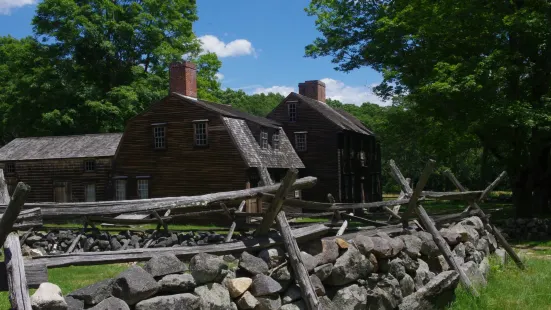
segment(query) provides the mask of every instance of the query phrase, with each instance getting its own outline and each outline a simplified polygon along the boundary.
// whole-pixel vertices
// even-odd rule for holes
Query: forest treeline
[[[216,75],[223,64],[214,53],[203,53],[191,26],[197,19],[195,0],[108,1],[88,0],[84,1],[44,0],[38,4],[32,23],[34,35],[19,39],[10,36],[0,37],[0,142],[4,144],[17,137],[76,134],[123,131],[127,120],[144,110],[152,103],[166,95],[168,91],[168,63],[182,60],[182,55],[198,65],[198,97],[232,106],[255,115],[266,116],[284,97],[280,94],[248,94],[241,90],[223,89]],[[435,190],[454,189],[441,173],[450,168],[467,187],[478,189],[486,186],[505,167],[482,144],[476,135],[458,126],[452,126],[448,120],[420,113],[414,98],[401,94],[395,94],[392,105],[383,107],[367,102],[359,106],[328,99],[329,105],[347,110],[358,118],[377,134],[382,146],[383,174],[383,187],[386,192],[395,192],[399,189],[388,173],[388,160],[392,158],[397,161],[406,176],[418,176],[429,157],[437,161],[439,167],[427,186]]]

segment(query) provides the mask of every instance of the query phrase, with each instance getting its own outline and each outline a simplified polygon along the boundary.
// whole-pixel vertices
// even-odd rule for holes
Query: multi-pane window
[[[95,160],[88,160],[84,161],[84,170],[88,172],[97,170],[96,169],[96,164]]]
[[[208,136],[207,127],[208,125],[206,121],[197,121],[195,122],[194,123],[194,137],[195,145],[198,146],[207,146],[208,144]]]
[[[119,179],[115,180],[115,199],[118,200],[126,200],[126,182],[128,182],[124,179]]]
[[[15,163],[6,163],[5,166],[5,172],[8,173],[15,173]]]
[[[85,201],[88,202],[95,202],[96,200],[96,186],[94,183],[90,183],[85,185]]]
[[[274,150],[278,150],[280,146],[280,136],[279,132],[277,132],[273,134],[272,139],[272,146]]]
[[[305,132],[296,132],[295,135],[295,145],[296,151],[306,151],[307,149],[307,133]]]
[[[137,190],[138,198],[141,199],[145,199],[149,198],[149,180],[147,179],[138,179],[137,182]]]
[[[164,126],[155,126],[154,128],[153,126],[154,144],[154,148],[157,149],[162,149],[166,147],[166,127]]]
[[[297,118],[296,102],[289,102],[288,105],[288,111],[289,121],[291,122],[295,122]]]
[[[260,145],[262,149],[267,149],[268,147],[268,132],[263,130],[262,130],[260,134]]]
[[[366,166],[366,156],[365,151],[360,151],[359,154],[361,166],[364,167]]]

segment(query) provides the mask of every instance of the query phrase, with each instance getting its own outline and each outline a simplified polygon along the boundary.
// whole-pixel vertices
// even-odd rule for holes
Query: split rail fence
[[[480,191],[468,191],[448,170],[447,175],[457,188],[457,192],[435,192],[423,190],[435,166],[435,161],[429,161],[413,189],[408,182],[392,159],[390,167],[394,178],[400,186],[402,191],[398,199],[367,203],[336,203],[329,193],[327,202],[315,202],[286,198],[291,191],[309,188],[315,185],[317,178],[309,177],[297,179],[298,171],[290,168],[280,184],[274,184],[265,168],[258,168],[264,186],[243,190],[216,193],[204,195],[136,200],[86,203],[24,203],[31,188],[23,183],[18,184],[10,200],[2,173],[0,169],[0,213],[0,244],[4,244],[5,261],[0,267],[0,289],[8,290],[13,309],[31,309],[28,289],[48,280],[47,269],[75,265],[94,265],[147,260],[156,255],[169,252],[182,259],[188,259],[200,252],[215,254],[227,254],[245,251],[255,251],[278,244],[284,245],[308,309],[320,309],[320,304],[302,260],[297,242],[323,238],[349,238],[356,234],[374,235],[379,232],[399,233],[406,229],[421,229],[429,232],[447,262],[459,275],[461,283],[474,297],[479,295],[467,276],[457,264],[450,249],[438,230],[437,225],[457,221],[472,215],[480,216],[487,228],[494,233],[498,241],[521,269],[525,268],[522,262],[479,205],[505,176],[504,172],[485,189]],[[169,230],[168,224],[178,219],[186,218],[190,219],[212,216],[212,213],[223,213],[231,224],[224,243],[182,247],[158,248],[125,249],[117,251],[72,253],[77,242],[73,242],[65,254],[43,256],[24,261],[21,252],[21,243],[34,227],[41,226],[44,220],[81,217],[85,219],[84,229],[95,222],[129,224],[157,223],[157,229]],[[428,199],[465,201],[469,206],[461,213],[430,217],[421,204]],[[292,229],[288,218],[305,214],[286,215],[283,206],[299,208],[331,217],[330,222],[325,224],[310,224]],[[263,213],[250,213],[242,212],[247,199],[257,199],[268,206]],[[236,229],[244,229],[255,228],[254,239],[231,242],[232,235]],[[151,213],[152,219],[124,219],[107,217],[130,213]],[[220,210],[196,211],[176,215],[171,213],[176,211],[217,206]],[[349,227],[350,222],[365,223],[368,227]],[[253,223],[245,221],[246,217],[259,217],[260,221]],[[362,216],[354,215],[357,208],[366,211]],[[28,228],[27,232],[21,236],[14,231]],[[226,204],[239,203],[238,208],[228,208]],[[390,215],[387,220],[381,220],[381,213]],[[276,230],[271,229],[276,222]]]

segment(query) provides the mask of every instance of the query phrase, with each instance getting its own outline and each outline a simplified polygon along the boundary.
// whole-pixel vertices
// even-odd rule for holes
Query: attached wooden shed
[[[32,202],[72,202],[110,200],[111,195],[110,186],[112,162],[123,133],[107,133],[101,134],[43,137],[17,138],[0,148],[0,164],[3,168],[10,194],[12,194],[17,182],[22,181],[30,185],[32,189],[27,201]]]

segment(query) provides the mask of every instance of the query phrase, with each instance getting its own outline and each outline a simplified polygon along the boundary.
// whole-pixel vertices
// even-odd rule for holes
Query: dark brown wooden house
[[[30,185],[32,189],[27,200],[31,202],[74,202],[110,200],[112,196],[110,192],[111,172],[113,159],[121,138],[122,133],[111,133],[109,134],[99,134],[47,137],[17,138],[0,148],[0,165],[4,171],[10,194],[12,194],[17,182],[22,181]]]
[[[265,118],[253,116],[235,109],[230,106],[197,99],[196,76],[195,65],[188,62],[170,65],[170,91],[168,95],[128,122],[117,153],[114,166],[114,199],[131,199],[203,194],[222,191],[243,189],[256,186],[259,181],[258,168],[265,167],[276,181],[282,176],[286,169],[291,167],[300,168],[304,167],[279,123]]]
[[[330,107],[325,102],[325,83],[315,80],[299,83],[299,94],[293,92],[286,97],[267,117],[282,124],[283,129],[293,143],[294,148],[306,167],[301,174],[314,176],[318,178],[318,183],[315,188],[303,191],[303,199],[318,201],[327,201],[327,194],[331,193],[339,202],[369,202],[382,200],[381,183],[380,178],[381,174],[380,147],[373,132],[367,128],[355,117],[343,110]]]

